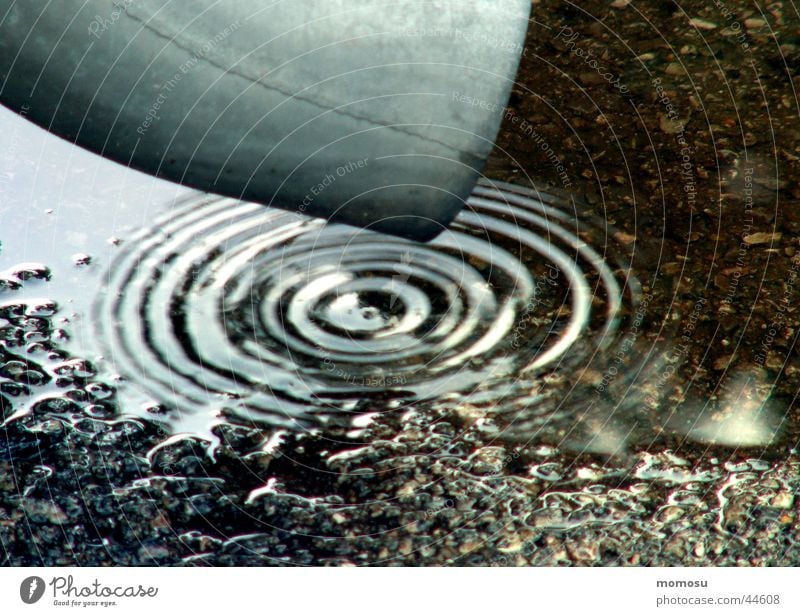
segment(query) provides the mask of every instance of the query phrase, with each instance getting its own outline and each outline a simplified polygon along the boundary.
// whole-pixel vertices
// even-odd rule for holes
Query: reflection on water
[[[130,415],[168,423],[175,433],[210,437],[212,427],[223,421],[252,421],[264,427],[311,428],[344,411],[355,429],[363,417],[375,418],[375,410],[399,413],[405,408],[458,408],[469,424],[480,418],[486,436],[525,445],[542,442],[585,453],[620,455],[653,439],[653,428],[701,443],[737,447],[767,447],[778,442],[786,419],[784,406],[770,399],[771,389],[762,371],[730,372],[719,396],[702,404],[691,398],[672,404],[666,392],[676,384],[675,352],[663,351],[652,358],[631,345],[625,363],[619,360],[629,328],[641,326],[637,318],[620,318],[621,302],[608,302],[604,318],[581,317],[581,337],[597,337],[597,346],[563,346],[578,309],[565,310],[571,289],[560,285],[560,269],[538,263],[540,275],[521,280],[493,272],[495,284],[473,281],[478,294],[458,303],[455,284],[423,287],[431,296],[415,286],[430,270],[403,270],[403,283],[375,273],[398,271],[386,254],[410,268],[412,261],[402,256],[420,248],[397,239],[397,249],[372,246],[374,236],[336,227],[326,229],[306,220],[273,225],[281,239],[314,231],[312,242],[280,247],[285,268],[261,267],[250,251],[242,260],[209,249],[210,242],[198,242],[197,254],[170,246],[163,255],[147,244],[144,259],[132,239],[115,265],[94,317],[107,350],[98,363],[107,377],[97,381],[95,368],[59,349],[68,339],[69,323],[52,300],[19,300],[22,284],[39,294],[47,291],[47,267],[29,263],[10,268],[8,298],[0,307],[4,419],[37,418],[45,410],[82,408],[96,418]],[[482,316],[497,313],[497,296],[522,289],[530,290],[523,308],[500,335]],[[486,345],[490,338],[492,351],[465,366],[460,358],[450,370],[447,360]],[[346,275],[341,267],[350,249],[358,258],[351,264],[359,273],[367,250],[370,276]],[[243,212],[262,222],[261,210],[241,204],[220,209],[241,222]],[[471,301],[473,333],[454,335]],[[152,243],[182,238],[166,226],[163,234],[143,233]],[[257,252],[272,249],[268,234],[255,233]],[[437,309],[433,292],[450,289],[449,302]],[[247,282],[232,286],[230,273],[243,271]],[[71,393],[77,382],[90,393],[84,400]],[[536,363],[560,346],[566,349],[550,361]],[[453,249],[449,239],[424,249]],[[332,244],[338,256],[337,269],[330,266]],[[314,344],[289,337],[318,336]],[[216,267],[202,264],[204,258],[219,260]],[[587,366],[606,365],[605,375]],[[471,255],[470,263],[487,264]],[[197,212],[195,201],[186,211]]]
[[[639,283],[622,263],[614,267],[617,252],[605,229],[575,215],[575,204],[513,186],[485,183],[476,189],[467,209],[438,239],[424,245],[228,200],[189,200],[151,227],[128,239],[113,262],[92,316],[104,361],[167,412],[165,418],[177,433],[205,423],[210,427],[222,420],[252,421],[268,427],[302,427],[325,422],[331,414],[347,414],[381,406],[394,413],[419,402],[490,406],[492,416],[531,415],[548,418],[550,432],[574,421],[576,389],[568,406],[556,377],[604,360],[618,340],[619,328],[634,314],[640,293]],[[527,439],[527,418],[511,419],[502,431]],[[614,440],[607,425],[602,438]]]
[[[96,362],[105,377],[95,381],[96,368],[63,352],[71,325],[52,300],[21,298],[46,292],[52,274],[45,264],[23,263],[6,269],[5,301],[0,306],[4,419],[36,418],[46,409],[83,409],[95,417],[137,417],[165,423],[179,439],[190,433],[216,442],[211,429],[225,422],[304,430],[342,419],[355,429],[360,418],[413,409],[456,409],[469,425],[479,420],[484,437],[526,446],[542,442],[577,452],[618,456],[664,437],[730,447],[767,447],[779,442],[787,410],[773,400],[763,371],[728,371],[719,395],[705,401],[670,394],[681,381],[682,350],[666,343],[649,344],[645,325],[653,292],[643,294],[629,267],[610,268],[613,256],[607,243],[603,258],[587,242],[598,229],[581,220],[580,238],[569,231],[577,223],[552,196],[544,202],[520,188],[488,185],[478,188],[469,208],[446,235],[425,246],[229,201],[192,199],[155,226],[129,238],[109,269],[91,316],[101,350]],[[694,333],[706,301],[696,300],[681,322],[686,340]],[[71,393],[76,385],[85,386],[90,396]]]
[[[689,299],[682,311],[668,311],[670,278],[659,281],[637,257],[649,252],[635,237],[614,230],[570,197],[553,197],[507,184],[487,182],[476,188],[468,210],[432,244],[421,245],[228,200],[206,199],[118,168],[74,148],[3,112],[18,151],[11,182],[2,186],[13,207],[3,210],[4,248],[0,253],[4,338],[8,378],[25,373],[13,369],[28,345],[92,359],[108,387],[122,396],[117,413],[166,422],[175,431],[206,435],[220,421],[306,429],[338,416],[352,419],[378,411],[401,413],[407,408],[458,408],[461,415],[486,417],[486,436],[520,444],[543,442],[581,452],[617,454],[672,435],[703,443],[756,447],[778,442],[785,427],[786,403],[771,400],[772,385],[764,371],[741,366],[723,376],[721,392],[710,397],[679,389],[694,380],[690,351],[702,344],[702,326],[714,320],[713,307],[703,298]],[[732,195],[744,195],[751,185],[764,187],[762,164],[732,153],[726,160],[726,185]],[[96,179],[90,198],[62,171],[30,166],[23,149],[43,149]],[[57,336],[45,341],[30,314],[16,325],[13,316],[43,302],[61,306],[48,326]],[[25,384],[31,395],[14,398],[17,416],[39,402],[36,379]],[[142,224],[158,210],[162,217],[155,225]],[[41,381],[57,383],[45,365]],[[99,207],[97,200],[119,203],[117,208]]]
[[[771,388],[756,371],[745,373],[730,375],[730,383],[721,399],[698,410],[689,410],[693,405],[689,404],[677,414],[676,424],[691,440],[734,447],[768,447],[778,438],[786,410],[770,400]]]

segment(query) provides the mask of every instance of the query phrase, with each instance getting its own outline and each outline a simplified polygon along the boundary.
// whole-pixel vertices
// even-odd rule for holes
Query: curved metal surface
[[[199,189],[421,240],[435,236],[461,209],[492,147],[522,52],[531,0],[286,0],[268,1],[223,0],[186,3],[173,0],[89,0],[79,3],[42,0],[0,0],[0,102],[62,137],[131,167]]]

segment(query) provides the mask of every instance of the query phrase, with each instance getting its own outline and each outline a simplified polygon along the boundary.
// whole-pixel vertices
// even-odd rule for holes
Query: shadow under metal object
[[[531,0],[281,0],[277,1],[229,0],[186,2],[159,0],[90,0],[80,3],[40,0],[0,0],[0,102],[55,134],[130,167],[195,188],[419,240],[430,240],[454,219],[475,184],[496,137],[522,53]]]

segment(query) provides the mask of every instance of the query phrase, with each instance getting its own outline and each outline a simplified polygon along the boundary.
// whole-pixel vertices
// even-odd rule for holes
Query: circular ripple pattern
[[[609,345],[635,294],[631,281],[609,265],[609,255],[591,246],[610,246],[605,228],[595,229],[575,215],[573,203],[508,184],[482,182],[457,220],[433,242],[421,244],[228,199],[186,202],[128,243],[110,270],[108,284],[95,305],[94,320],[103,354],[118,372],[161,407],[203,421],[224,416],[282,426],[301,425],[339,413],[398,408],[422,400],[447,400],[458,394],[505,395],[524,377],[573,369]]]

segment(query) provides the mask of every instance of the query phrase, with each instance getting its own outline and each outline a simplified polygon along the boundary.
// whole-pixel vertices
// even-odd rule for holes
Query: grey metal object
[[[0,102],[58,135],[123,164],[195,188],[421,240],[435,236],[461,209],[492,147],[522,52],[531,0],[290,0],[266,1],[88,0],[81,2],[34,0],[0,0]]]

